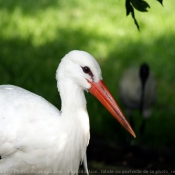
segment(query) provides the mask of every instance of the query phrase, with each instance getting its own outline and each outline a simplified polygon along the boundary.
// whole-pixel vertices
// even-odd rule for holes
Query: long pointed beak
[[[90,92],[105,106],[108,110],[119,122],[125,129],[133,135],[133,137],[137,137],[136,136],[133,130],[128,122],[125,117],[118,105],[111,94],[106,86],[102,80],[101,80],[98,82],[90,82],[88,79],[87,81],[91,84],[91,88],[89,89],[89,93]]]

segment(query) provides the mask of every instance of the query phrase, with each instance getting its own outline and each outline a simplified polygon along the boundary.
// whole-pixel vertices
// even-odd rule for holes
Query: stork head
[[[85,90],[88,90],[91,86],[89,82],[97,82],[102,79],[101,74],[101,70],[98,63],[97,62],[89,53],[82,51],[74,50],[65,55],[61,61],[61,62],[58,69],[57,76],[58,81],[60,81],[61,78],[67,79],[71,79],[75,82]]]
[[[56,76],[58,81],[65,81],[69,80],[73,81],[79,86],[83,89],[88,91],[94,95],[108,110],[120,123],[123,127],[127,130],[135,137],[135,133],[134,132],[127,121],[118,105],[111,94],[110,93],[108,89],[105,85],[102,79],[100,66],[99,65],[95,59],[88,53],[83,51],[79,51],[75,50],[70,52],[62,59],[58,69],[57,72]],[[58,90],[59,88],[59,83],[58,85]]]

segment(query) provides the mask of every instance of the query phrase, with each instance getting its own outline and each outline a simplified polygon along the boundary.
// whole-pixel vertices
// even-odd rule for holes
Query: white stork
[[[89,130],[89,119],[86,107],[86,100],[84,94],[84,90],[91,92],[131,134],[135,137],[135,133],[131,128],[109,91],[102,81],[101,70],[95,59],[89,54],[83,51],[71,51],[62,59],[56,72],[57,86],[60,93],[62,104],[60,111],[55,107],[43,98],[33,93],[19,87],[11,85],[1,85],[0,88],[0,166],[0,174],[44,174],[48,173],[53,174],[70,175],[78,173],[80,163],[83,162],[86,172],[88,173],[86,158],[86,149],[89,142],[90,135]]]

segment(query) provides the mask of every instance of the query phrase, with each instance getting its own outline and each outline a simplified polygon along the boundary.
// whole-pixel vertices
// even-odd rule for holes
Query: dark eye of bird
[[[93,75],[89,67],[85,66],[83,67],[82,68],[84,73],[89,74],[92,78],[93,80]]]
[[[89,68],[90,67],[84,66],[86,67],[82,67],[82,68],[85,74],[86,72],[87,74],[91,72]]]

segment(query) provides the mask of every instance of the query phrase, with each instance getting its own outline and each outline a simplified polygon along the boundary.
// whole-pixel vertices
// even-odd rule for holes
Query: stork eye
[[[85,66],[83,67],[82,68],[84,73],[89,74],[92,78],[93,80],[93,74],[90,69],[89,67]]]
[[[84,72],[85,73],[89,74],[91,72],[89,68],[90,67],[84,66],[86,67],[82,67],[82,68]]]

